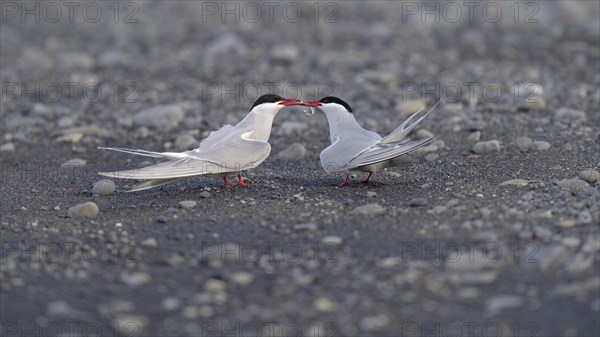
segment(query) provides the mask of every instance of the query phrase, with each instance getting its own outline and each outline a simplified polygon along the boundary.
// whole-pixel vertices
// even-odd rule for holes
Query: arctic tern
[[[331,145],[324,149],[320,154],[321,165],[327,173],[346,171],[345,181],[339,186],[345,186],[349,184],[349,171],[356,171],[368,172],[368,177],[361,183],[368,183],[373,173],[388,167],[404,165],[407,161],[405,155],[431,142],[436,138],[428,138],[414,141],[405,137],[440,103],[435,104],[431,110],[415,121],[411,122],[423,109],[416,112],[388,135],[382,138],[379,134],[362,128],[356,120],[349,104],[337,97],[329,96],[316,101],[305,102],[304,106],[321,109],[325,114],[329,124]]]
[[[127,179],[148,180],[134,187],[128,192],[139,191],[174,182],[183,178],[202,175],[211,176],[222,176],[225,184],[229,186],[238,186],[227,181],[227,174],[236,174],[240,187],[247,187],[252,185],[244,183],[241,172],[258,166],[270,155],[271,147],[268,141],[275,116],[283,107],[302,105],[302,101],[294,99],[286,99],[280,96],[272,94],[267,94],[260,97],[255,101],[247,115],[235,126],[225,125],[217,131],[211,132],[209,136],[200,143],[198,148],[183,152],[157,152],[135,149],[103,147],[98,148],[131,154],[165,159],[169,161],[137,169],[112,172],[98,172],[102,176]]]

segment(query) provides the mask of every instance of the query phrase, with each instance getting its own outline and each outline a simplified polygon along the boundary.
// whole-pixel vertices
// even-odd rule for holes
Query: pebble
[[[561,181],[558,183],[561,188],[573,191],[581,191],[586,189],[590,186],[589,185],[586,181],[581,180],[577,178],[574,178],[570,179],[565,179]]]
[[[519,104],[519,108],[523,110],[531,111],[535,111],[544,109],[546,106],[546,102],[544,98],[539,96],[529,96],[531,97],[527,97],[524,101]]]
[[[576,225],[576,220],[572,219],[562,219],[558,224],[558,226],[565,229],[572,228]]]
[[[65,143],[76,144],[80,142],[83,139],[84,135],[82,132],[71,132],[63,135],[55,139],[59,143]]]
[[[409,205],[412,207],[419,207],[428,205],[428,201],[424,198],[420,197],[416,198],[414,198],[410,201]]]
[[[145,272],[137,271],[138,272],[129,273],[125,273],[121,274],[121,281],[130,286],[134,287],[145,284],[149,283],[151,280],[151,278],[149,274]]]
[[[141,242],[142,247],[149,248],[157,248],[159,245],[157,239],[150,237]]]
[[[168,219],[167,218],[167,217],[163,215],[160,215],[156,217],[156,221],[159,223],[166,223]]]
[[[497,234],[495,232],[491,231],[482,231],[477,233],[472,237],[474,241],[481,242],[496,242],[498,238]]]
[[[233,51],[236,55],[242,56],[246,54],[247,50],[247,46],[243,39],[240,38],[237,34],[233,33],[227,33],[220,35],[211,42],[205,49],[203,63],[204,61],[204,67],[209,68],[214,67],[216,61],[219,55],[229,51]]]
[[[202,198],[210,198],[211,196],[211,195],[208,191],[204,191],[200,193],[199,192],[199,197]]]
[[[371,331],[380,330],[384,328],[389,325],[390,321],[389,317],[384,314],[379,314],[374,316],[369,316],[362,318],[359,324],[362,329],[367,331]]]
[[[546,151],[550,149],[551,145],[549,142],[543,141],[534,141],[529,145],[529,149],[535,151]]]
[[[176,138],[175,143],[175,148],[180,151],[189,150],[198,146],[199,143],[193,136],[185,134],[184,135],[180,135]]]
[[[368,204],[356,207],[355,209],[351,211],[351,214],[372,215],[381,214],[385,212],[385,208],[384,208],[380,205],[376,203],[370,203],[372,204]]]
[[[72,70],[76,69],[83,70],[90,70],[95,66],[95,62],[92,56],[86,53],[82,52],[66,52],[59,55],[58,60],[58,66],[64,70]]]
[[[237,271],[239,272],[234,272],[231,276],[231,281],[236,284],[238,285],[245,286],[253,282],[254,278],[254,277],[251,273],[242,271]]]
[[[536,259],[540,269],[544,272],[557,267],[568,258],[568,252],[562,246],[558,245],[552,246],[546,246],[539,248],[538,253],[533,257]],[[535,263],[534,261],[530,262],[526,259],[523,263]]]
[[[321,239],[321,241],[324,245],[325,244],[341,245],[343,243],[343,239],[341,237],[337,236],[326,236]]]
[[[116,185],[115,182],[109,179],[104,179],[99,181],[98,181],[93,185],[92,189],[92,193],[96,195],[105,196],[110,195],[114,193],[116,189]]]
[[[521,136],[516,138],[515,142],[517,146],[520,150],[524,152],[529,150],[531,145],[533,142],[531,138],[523,136]]]
[[[172,312],[178,309],[179,308],[181,303],[179,299],[174,297],[166,297],[161,301],[161,305],[162,309],[166,312]]]
[[[429,153],[431,154],[427,154],[424,158],[427,162],[431,162],[437,159],[438,157],[439,159],[439,155],[434,153]]]
[[[132,334],[132,332],[138,333],[142,331],[147,320],[144,316],[138,316],[126,314],[126,315],[117,316],[112,323],[116,328],[118,335],[128,336]]]
[[[500,186],[511,186],[524,187],[528,185],[529,183],[527,180],[523,179],[511,179],[501,183]]]
[[[376,192],[372,191],[367,191],[367,197],[370,198],[374,197],[378,194]]]
[[[322,297],[320,297],[314,301],[313,305],[316,310],[320,312],[329,312],[334,310],[335,309],[335,305],[330,299]]]
[[[484,121],[469,121],[468,123],[467,121],[466,127],[465,127],[467,131],[480,131],[485,128],[486,124]]]
[[[87,161],[82,159],[76,158],[74,159],[72,159],[68,160],[62,164],[62,167],[81,167],[86,165]]]
[[[599,172],[595,170],[584,170],[579,173],[579,178],[591,184],[597,182],[600,178],[600,172]]]
[[[87,202],[68,208],[68,216],[72,218],[82,217],[85,218],[96,218],[99,213],[99,209],[97,205],[93,202]]]
[[[476,132],[472,132],[467,138],[467,140],[472,141],[479,141],[481,136],[481,132],[479,131],[474,131]]]
[[[273,61],[284,64],[291,64],[297,59],[299,55],[299,51],[296,45],[290,44],[280,44],[273,47],[270,53]]]
[[[226,284],[224,281],[217,279],[208,279],[204,285],[204,288],[207,292],[214,293],[224,292],[226,288]]]
[[[497,295],[488,299],[486,303],[486,309],[489,315],[494,316],[501,312],[502,310],[507,309],[521,307],[524,301],[520,296],[514,295]]]
[[[581,240],[577,237],[565,237],[561,240],[561,244],[569,248],[577,248],[581,244]]]
[[[306,157],[307,153],[306,148],[302,144],[298,143],[294,143],[278,154],[275,159],[283,161],[298,161],[302,160]]]
[[[163,129],[171,129],[177,127],[184,117],[184,111],[179,105],[161,105],[143,110],[136,113],[133,118],[134,123],[138,126],[153,127]]]
[[[552,231],[544,227],[540,226],[536,226],[534,229],[534,233],[537,238],[544,239],[549,239],[552,235],[553,234]]]
[[[196,206],[197,204],[197,202],[193,200],[184,200],[182,201],[181,201],[177,204],[182,208],[192,208]]]
[[[303,224],[297,224],[293,226],[293,229],[297,231],[304,231],[302,230],[313,231],[318,229],[317,225],[313,223],[305,223]]]
[[[584,111],[567,108],[563,107],[556,111],[554,117],[555,120],[569,123],[574,122],[585,122],[587,119],[586,113]]]
[[[412,114],[426,107],[425,103],[422,101],[417,99],[415,100],[405,100],[407,101],[401,103],[400,108],[400,112],[403,114]]]
[[[10,142],[0,145],[0,152],[13,152],[15,151],[15,147],[14,143]]]
[[[576,223],[581,225],[585,224],[589,224],[592,223],[592,217],[591,213],[587,210],[582,210],[578,215]]]
[[[500,150],[500,142],[497,140],[491,140],[489,141],[479,142],[474,145],[472,149],[473,152],[477,154],[486,154],[490,153],[497,152]]]
[[[432,138],[435,136],[429,131],[424,129],[420,129],[416,132],[415,137],[418,139],[427,139]]]

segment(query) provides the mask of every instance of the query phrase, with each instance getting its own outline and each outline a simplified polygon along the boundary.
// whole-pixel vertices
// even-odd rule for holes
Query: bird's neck
[[[341,114],[339,113],[329,113],[325,112],[326,116],[328,120],[330,132],[330,139],[332,143],[337,139],[342,137],[342,135],[348,135],[352,134],[351,130],[362,129],[352,114],[345,112]],[[346,132],[340,132],[344,130]]]
[[[251,111],[248,114],[239,124],[248,129],[252,131],[248,138],[264,141],[268,141],[271,132],[272,126],[273,121],[278,111],[269,110],[265,109],[256,108]]]

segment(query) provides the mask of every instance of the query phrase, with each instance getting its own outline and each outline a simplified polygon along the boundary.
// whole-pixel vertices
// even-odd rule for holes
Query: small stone
[[[129,315],[123,315],[121,316],[117,316],[114,320],[112,325],[117,329],[118,336],[124,335],[123,336],[131,335],[132,331],[138,332],[142,331],[147,321],[145,317],[141,316]]]
[[[381,214],[385,212],[385,208],[384,208],[380,205],[376,203],[370,203],[372,204],[368,204],[356,207],[355,209],[351,211],[351,214],[370,215],[372,215]]]
[[[385,327],[389,325],[390,321],[389,317],[384,314],[380,314],[373,316],[369,316],[362,318],[359,324],[362,329],[366,331],[372,331],[384,329]]]
[[[130,286],[134,287],[145,284],[149,283],[151,280],[151,278],[149,274],[145,272],[143,272],[137,271],[139,272],[127,273],[123,273],[121,276],[121,281]]]
[[[507,309],[515,308],[519,307],[523,305],[523,300],[520,296],[512,295],[497,295],[488,299],[486,303],[486,310],[490,316],[494,316],[501,312],[502,310]]]
[[[536,226],[534,229],[534,233],[537,238],[544,239],[549,239],[552,235],[553,234],[552,231],[544,227],[540,226]]]
[[[431,162],[437,159],[438,157],[439,159],[439,155],[434,153],[429,153],[431,154],[427,154],[424,158],[426,161]]]
[[[482,231],[477,233],[472,237],[474,241],[481,242],[493,242],[497,241],[498,237],[496,233],[492,231]]]
[[[546,107],[546,103],[544,98],[540,96],[534,96],[527,97],[524,101],[519,104],[519,109],[529,111],[535,111],[544,109]]]
[[[481,132],[479,131],[474,131],[476,132],[472,132],[467,138],[467,140],[472,141],[479,141],[481,136]]]
[[[57,138],[56,139],[57,142],[61,143],[65,143],[76,144],[80,142],[83,139],[84,135],[82,132],[70,132],[72,133],[67,133]]]
[[[293,226],[293,229],[297,231],[305,231],[303,230],[309,231],[313,231],[318,229],[317,225],[313,223],[306,223],[302,224],[297,224]]]
[[[569,248],[576,248],[580,246],[581,242],[581,241],[579,238],[575,237],[565,237],[561,240],[561,244]]]
[[[271,57],[274,62],[285,64],[290,64],[294,62],[298,58],[299,54],[299,50],[295,45],[291,44],[281,44],[275,46],[271,51]]]
[[[576,220],[574,219],[563,219],[558,223],[559,227],[566,229],[574,227],[576,224]]]
[[[196,206],[197,204],[197,202],[193,200],[183,200],[185,201],[181,201],[177,204],[182,208],[192,208]]]
[[[418,139],[427,139],[434,138],[434,134],[429,131],[424,129],[419,129],[416,133],[415,137]]]
[[[171,129],[177,127],[184,117],[184,111],[179,105],[159,105],[139,112],[134,115],[133,120],[136,125],[139,126],[151,127],[165,129]]]
[[[581,225],[588,224],[592,223],[592,217],[591,213],[587,210],[582,210],[578,215],[577,220],[577,224]]]
[[[168,219],[167,218],[167,217],[163,215],[160,215],[156,217],[156,221],[159,223],[166,223]]]
[[[586,113],[584,111],[567,108],[564,107],[555,112],[554,120],[568,123],[579,122],[585,122],[587,119]]]
[[[307,153],[306,148],[302,144],[298,143],[294,143],[278,154],[275,159],[283,161],[298,161],[302,160],[306,157]]]
[[[409,204],[412,207],[420,207],[428,205],[428,201],[425,198],[419,197],[411,200]]]
[[[500,186],[512,186],[523,187],[528,186],[529,182],[527,180],[523,179],[511,179],[501,183]]]
[[[314,307],[317,311],[322,312],[329,312],[334,310],[335,309],[335,305],[332,301],[327,298],[322,297],[317,299],[316,299],[313,304]]]
[[[251,273],[247,272],[240,271],[238,272],[234,272],[231,277],[231,281],[236,284],[238,285],[245,286],[253,282],[254,278],[254,277]]]
[[[515,142],[517,146],[521,151],[525,152],[529,150],[531,145],[533,142],[531,138],[523,136],[516,138]]]
[[[172,297],[167,297],[162,300],[161,305],[162,309],[166,312],[171,312],[177,310],[180,306],[180,301],[178,298]]]
[[[85,218],[96,218],[99,213],[99,209],[97,205],[93,202],[87,202],[68,208],[68,216],[72,218],[82,217]]]
[[[368,191],[367,193],[367,197],[370,198],[374,197],[378,194],[376,192],[372,191]]]
[[[407,100],[401,103],[400,108],[400,112],[403,114],[412,114],[426,107],[425,103],[421,100],[417,99],[413,100]]]
[[[93,185],[92,189],[92,193],[96,195],[105,196],[113,194],[115,192],[116,188],[115,182],[109,179],[105,179],[98,181]]]
[[[534,258],[535,261],[528,262],[526,258],[523,263],[537,263],[540,269],[545,272],[549,270],[557,267],[565,261],[567,257],[568,253],[562,246],[558,245],[551,246],[541,247],[538,251]]]
[[[0,147],[0,152],[13,152],[15,151],[15,147],[14,143],[10,142],[8,143],[2,144]]]
[[[535,141],[530,144],[529,149],[535,151],[546,151],[550,149],[551,145],[551,144],[545,141]]]
[[[208,192],[206,191],[202,191],[204,192],[199,193],[199,197],[202,198],[210,198],[211,196],[212,195]]]
[[[159,244],[158,243],[157,239],[150,237],[141,242],[142,247],[149,248],[157,248]]]
[[[67,161],[62,164],[62,167],[81,167],[86,165],[87,161],[82,159],[76,158],[75,159],[71,159]]]
[[[185,134],[184,135],[180,135],[176,138],[175,143],[175,148],[180,151],[189,150],[198,146],[199,143],[193,136]]]
[[[500,142],[497,140],[491,140],[489,141],[479,142],[474,145],[472,149],[473,152],[477,154],[486,154],[490,153],[497,152],[500,150]]]
[[[209,292],[211,293],[215,293],[224,292],[226,288],[226,283],[221,280],[215,279],[208,279],[204,285],[204,289]]]
[[[600,172],[599,172],[595,170],[584,170],[579,173],[579,178],[591,184],[597,182],[600,178]]]
[[[585,181],[575,178],[572,179],[565,179],[561,181],[558,183],[561,188],[566,189],[572,191],[581,191],[587,189],[590,185]]]
[[[321,239],[321,241],[324,245],[325,244],[341,245],[343,243],[343,239],[341,237],[337,236],[326,236]]]
[[[484,121],[469,121],[466,125],[466,127],[465,127],[467,131],[479,131],[485,128],[486,124]]]
[[[86,53],[82,52],[66,52],[59,55],[58,60],[58,66],[64,70],[72,70],[76,69],[83,70],[89,70],[93,68],[95,64],[93,57]]]

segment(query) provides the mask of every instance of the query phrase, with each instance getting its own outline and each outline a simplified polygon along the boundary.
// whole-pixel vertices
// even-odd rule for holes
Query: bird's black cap
[[[251,110],[256,106],[265,103],[274,103],[282,101],[285,101],[285,98],[275,94],[265,94],[258,98],[254,103],[250,109]]]
[[[319,102],[324,104],[327,103],[336,103],[341,105],[345,107],[348,112],[352,113],[352,109],[348,103],[337,97],[333,96],[328,96],[319,100]]]

